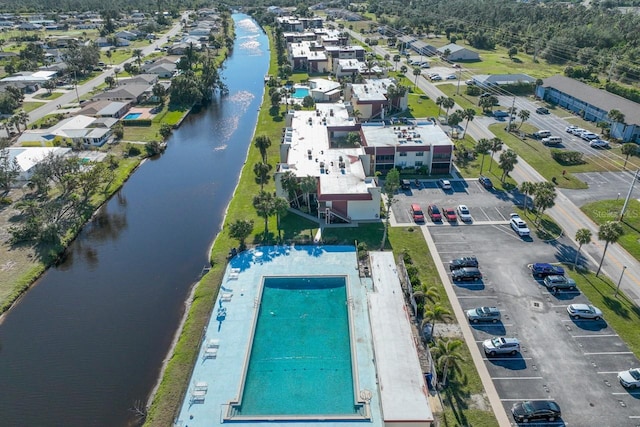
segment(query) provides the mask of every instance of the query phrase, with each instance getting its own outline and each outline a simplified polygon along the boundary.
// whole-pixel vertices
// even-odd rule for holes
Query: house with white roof
[[[372,175],[366,173],[371,169],[369,164],[370,156],[366,155],[360,146],[347,146],[341,143],[350,132],[358,132],[359,126],[349,114],[345,105],[340,103],[316,104],[316,111],[299,111],[291,110],[286,117],[287,124],[280,147],[280,160],[274,178],[277,196],[291,199],[281,185],[282,176],[287,172],[291,172],[300,179],[307,177],[314,177],[316,181],[317,220],[327,223],[338,221],[344,222],[374,220],[379,218],[380,211],[381,191]]]
[[[75,144],[80,143],[86,146],[102,146],[109,138],[113,134],[112,127],[117,121],[117,119],[111,118],[98,118],[81,115],[79,115],[63,120],[50,128],[44,129],[26,129],[18,139],[18,143],[32,142],[37,142],[43,145],[50,143],[55,139],[71,140]]]
[[[351,83],[346,85],[344,92],[344,99],[352,105],[354,111],[357,110],[360,112],[360,119],[365,121],[373,118],[384,119],[386,113],[393,109],[398,109],[402,112],[408,108],[408,91],[401,97],[393,99],[389,97],[389,87],[397,85],[395,79],[389,78],[384,79],[368,79],[362,84]]]
[[[329,62],[324,48],[319,42],[313,41],[303,41],[298,43],[292,43],[288,45],[288,54],[291,67],[295,70],[304,70],[311,73],[318,72],[329,72]]]
[[[341,92],[341,84],[337,81],[320,78],[314,78],[309,80],[309,95],[313,97],[314,101],[319,102],[336,102],[340,100]]]
[[[18,181],[28,181],[32,176],[35,171],[36,166],[50,155],[57,156],[63,156],[70,152],[71,148],[55,147],[10,147],[6,149],[8,153],[8,159],[11,163],[15,160],[19,168],[19,174],[17,178]]]

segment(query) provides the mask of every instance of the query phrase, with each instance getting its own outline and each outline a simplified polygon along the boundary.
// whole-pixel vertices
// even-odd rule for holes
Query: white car
[[[449,180],[441,179],[438,182],[440,187],[444,190],[451,190],[451,184]]]
[[[457,75],[453,74],[451,74],[446,77],[447,80],[457,80]]]
[[[584,129],[575,127],[571,132],[573,135],[578,136],[582,136],[580,135],[587,130]]]
[[[599,139],[594,139],[590,141],[590,146],[594,148],[609,148],[609,142],[605,140]]]
[[[512,213],[510,216],[510,225],[513,230],[517,232],[520,237],[525,237],[530,235],[530,231],[525,221],[520,218],[518,214]]]
[[[439,75],[438,74],[430,76],[430,79],[433,81],[441,81],[442,79],[443,78]]]
[[[634,368],[626,371],[618,372],[618,379],[623,387],[632,389],[640,387],[640,368]]]
[[[569,133],[573,134],[574,130],[577,129],[578,129],[578,127],[574,125],[569,125],[571,126],[567,126],[565,129],[566,132]]]
[[[459,219],[464,222],[468,222],[472,221],[472,218],[469,210],[467,206],[465,205],[458,205],[457,209],[456,209]]]
[[[598,139],[598,135],[594,133],[589,131],[584,131],[580,136],[583,140],[588,141],[595,140],[593,139]]]

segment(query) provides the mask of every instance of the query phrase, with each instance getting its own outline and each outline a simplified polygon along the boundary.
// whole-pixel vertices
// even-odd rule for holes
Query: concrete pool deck
[[[358,387],[362,395],[371,395],[370,408],[371,420],[337,421],[326,420],[322,421],[268,421],[269,425],[300,427],[321,424],[338,427],[350,423],[366,423],[375,427],[383,427],[380,399],[374,362],[373,341],[369,319],[368,296],[373,290],[372,279],[359,277],[356,248],[349,246],[271,246],[258,248],[237,255],[229,263],[215,307],[204,335],[203,341],[181,409],[174,425],[184,427],[200,427],[222,425],[230,402],[237,399],[240,391],[250,341],[260,285],[264,276],[306,276],[343,275],[347,278],[352,304],[352,317],[354,336],[352,340],[356,345]],[[265,421],[235,421],[228,421],[245,425],[265,424]],[[217,316],[219,308],[224,309],[224,316]]]

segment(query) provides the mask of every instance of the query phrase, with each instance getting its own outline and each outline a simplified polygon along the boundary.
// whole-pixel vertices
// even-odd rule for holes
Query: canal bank
[[[136,417],[129,409],[149,396],[184,309],[183,301],[208,260],[206,252],[219,228],[251,141],[268,60],[266,36],[236,24],[238,36],[234,52],[225,65],[226,83],[230,90],[229,96],[215,100],[207,110],[189,116],[171,138],[165,156],[145,162],[111,201],[102,208],[69,248],[66,260],[46,273],[9,313],[0,328],[0,386],[3,390],[0,400],[3,421],[9,425],[117,426],[136,424]],[[258,46],[241,46],[249,39],[259,40]],[[249,18],[238,14],[235,24]]]

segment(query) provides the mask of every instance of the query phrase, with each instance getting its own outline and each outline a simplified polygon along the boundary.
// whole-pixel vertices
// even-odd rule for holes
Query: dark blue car
[[[560,266],[558,266],[547,263],[536,263],[531,266],[532,273],[535,277],[542,278],[552,275],[560,276],[564,276],[565,270]]]

